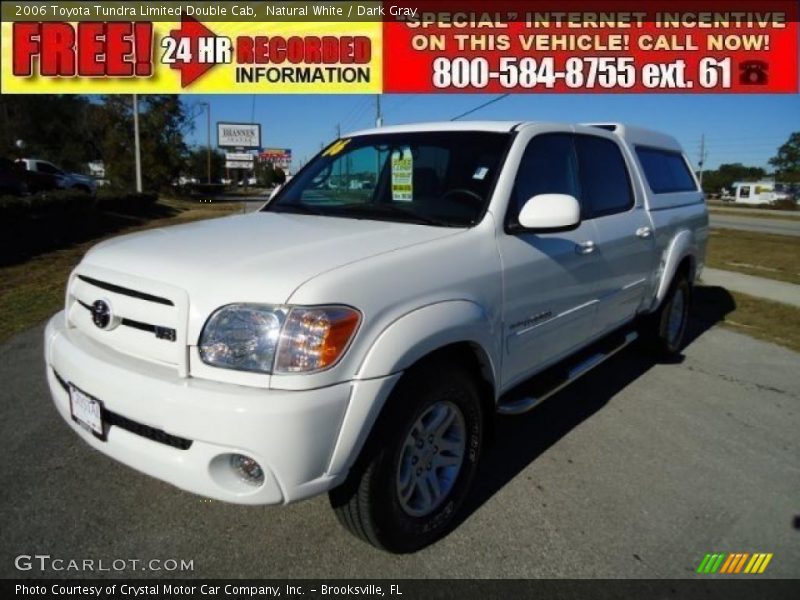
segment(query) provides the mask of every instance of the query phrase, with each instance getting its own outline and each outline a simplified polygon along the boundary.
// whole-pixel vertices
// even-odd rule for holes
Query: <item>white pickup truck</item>
[[[694,175],[678,143],[670,136],[623,125],[569,125],[532,122],[449,122],[388,127],[356,133],[337,140],[310,162],[258,212],[118,237],[93,247],[69,278],[65,310],[52,317],[45,332],[47,376],[56,408],[73,430],[92,447],[136,469],[206,497],[241,504],[283,504],[327,492],[340,521],[357,536],[388,551],[409,552],[431,543],[447,531],[469,490],[494,414],[522,414],[641,335],[652,348],[667,354],[681,351],[693,284],[703,265],[708,229],[707,209]]]

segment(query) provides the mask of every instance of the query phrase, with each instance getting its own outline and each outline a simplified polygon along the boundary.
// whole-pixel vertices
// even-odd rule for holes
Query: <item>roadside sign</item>
[[[261,128],[260,124],[250,123],[241,123],[217,122],[217,143],[220,148],[260,148],[261,144]]]
[[[269,162],[277,166],[288,167],[292,161],[292,150],[287,148],[265,148],[259,153],[258,158],[260,162]]]
[[[253,163],[246,161],[226,161],[225,166],[226,169],[240,169],[253,170]]]
[[[229,169],[243,169],[252,170],[254,167],[254,155],[247,153],[226,153],[225,156],[226,161],[225,166]]]
[[[248,162],[252,163],[254,159],[254,155],[247,153],[225,153],[225,157],[226,161],[231,161]]]

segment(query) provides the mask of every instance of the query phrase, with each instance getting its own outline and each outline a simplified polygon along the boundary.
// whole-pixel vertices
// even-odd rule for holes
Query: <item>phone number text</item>
[[[692,89],[698,86],[703,89],[727,89],[731,87],[731,59],[705,58],[699,61],[695,72],[691,73],[686,61],[680,59],[670,62],[636,64],[634,57],[573,57],[566,60],[563,68],[557,67],[555,57],[501,57],[494,66],[486,57],[467,58],[463,57],[452,58],[440,57],[433,60],[432,84],[435,88],[444,89],[485,88],[495,83],[506,89],[556,88],[562,85],[570,89],[629,89],[640,85],[648,89]]]

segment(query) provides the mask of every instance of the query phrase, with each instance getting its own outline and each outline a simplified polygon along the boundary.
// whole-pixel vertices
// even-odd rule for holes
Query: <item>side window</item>
[[[512,222],[515,222],[522,207],[533,196],[550,193],[570,195],[579,198],[578,188],[577,165],[572,134],[544,134],[535,137],[529,142],[521,161],[517,174],[510,202],[509,213]]]
[[[628,211],[634,205],[634,200],[627,167],[618,145],[611,140],[587,135],[580,135],[575,137],[580,176],[581,198],[588,218],[608,215]]]
[[[697,191],[697,185],[682,155],[678,153],[646,147],[637,147],[636,152],[649,185],[654,194],[685,192],[692,192]]]
[[[740,191],[740,198],[749,198],[750,196],[750,186],[741,186]]]

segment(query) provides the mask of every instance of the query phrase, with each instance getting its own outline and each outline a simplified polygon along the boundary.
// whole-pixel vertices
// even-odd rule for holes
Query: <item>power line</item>
[[[451,121],[455,121],[463,117],[473,113],[501,100],[511,95],[507,93],[499,96],[467,111],[454,117],[449,120]]]
[[[400,98],[398,102],[389,104],[385,111],[393,115],[397,115],[399,112],[399,110],[413,100],[417,99],[420,94],[404,94],[402,98]],[[396,95],[395,98],[399,98]]]
[[[371,104],[371,98],[368,96],[365,97],[361,97],[359,101],[355,104],[347,114],[347,116],[340,123],[345,131],[361,120],[364,116],[364,113]]]

